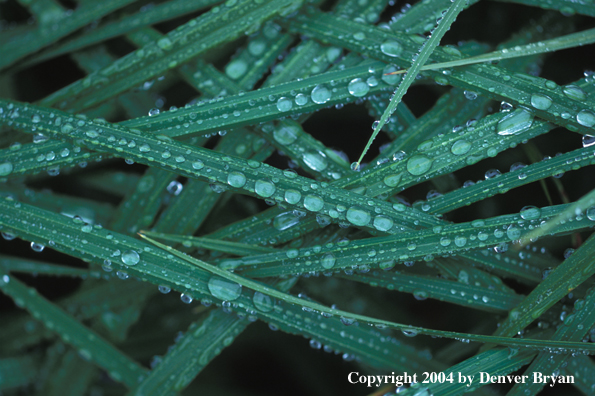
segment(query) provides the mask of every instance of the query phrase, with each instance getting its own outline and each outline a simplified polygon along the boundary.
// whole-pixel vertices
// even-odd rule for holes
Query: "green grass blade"
[[[419,53],[414,56],[412,65],[408,70],[405,76],[401,81],[378,123],[374,125],[373,133],[356,164],[355,168],[357,169],[372,143],[375,138],[386,123],[407,91],[410,85],[414,82],[422,67],[427,61],[434,50],[438,45],[443,36],[447,31],[465,5],[466,0],[456,0],[446,13],[441,21],[433,31],[429,39],[423,44]]]
[[[145,375],[145,370],[137,363],[131,360],[107,342],[98,334],[86,327],[60,308],[43,297],[34,289],[27,286],[14,277],[9,276],[3,271],[0,287],[4,293],[10,296],[16,303],[29,311],[36,319],[41,321],[45,326],[58,334],[67,343],[78,349],[81,354],[107,371],[111,378],[130,387],[135,386],[141,376]]]

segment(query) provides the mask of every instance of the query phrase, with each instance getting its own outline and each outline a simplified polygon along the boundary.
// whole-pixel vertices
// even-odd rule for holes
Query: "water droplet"
[[[400,173],[398,174],[394,174],[386,176],[383,180],[385,184],[389,187],[397,187],[402,177],[402,174]]]
[[[283,145],[288,145],[294,143],[297,139],[300,133],[300,127],[298,123],[282,122],[273,132],[273,136],[276,141]]]
[[[431,168],[432,164],[432,160],[424,156],[420,155],[413,155],[407,162],[407,169],[411,174],[416,176],[421,175],[427,172]]]
[[[456,155],[463,155],[467,153],[470,149],[472,144],[465,140],[458,140],[453,144],[451,148],[451,152]]]
[[[252,299],[255,306],[258,310],[263,312],[267,312],[271,311],[274,307],[274,303],[271,297],[260,292],[255,292]]]
[[[514,240],[518,240],[521,236],[521,230],[517,227],[516,226],[511,224],[507,229],[506,233],[507,233],[508,238],[514,241]]]
[[[588,110],[582,110],[577,114],[576,118],[578,123],[586,127],[591,127],[595,126],[595,113],[592,112]]]
[[[172,43],[170,39],[166,37],[163,37],[157,41],[157,45],[162,49],[164,50],[168,50],[172,47]]]
[[[574,249],[570,248],[569,248],[564,251],[563,256],[566,260],[567,259],[576,251]]]
[[[473,100],[477,99],[478,95],[476,92],[470,91],[465,90],[464,92],[464,96],[469,100]]]
[[[586,215],[589,220],[594,221],[595,221],[595,206],[592,206],[586,210]]]
[[[167,286],[163,285],[159,285],[161,286],[158,286],[158,291],[163,294],[168,294],[171,290],[171,288]]]
[[[157,108],[153,108],[149,110],[148,115],[152,117],[152,116],[156,116],[156,115],[160,114],[160,110]]]
[[[582,143],[583,147],[587,147],[591,146],[595,144],[595,136],[587,135],[583,135],[582,138]],[[1,169],[1,164],[0,167]],[[1,171],[0,174],[1,176]]]
[[[231,78],[235,80],[239,78],[244,75],[247,70],[248,66],[244,60],[240,59],[235,59],[227,64],[225,69],[225,73]]]
[[[181,301],[186,304],[189,304],[193,302],[193,298],[192,296],[188,294],[182,293],[180,296]]]
[[[13,170],[13,164],[10,162],[5,162],[1,164],[0,165],[0,177],[9,175]]]
[[[255,193],[262,197],[266,198],[270,197],[275,193],[276,189],[275,185],[269,181],[265,180],[257,180],[254,189]]]
[[[534,206],[526,206],[521,209],[520,214],[521,218],[527,220],[532,220],[539,219],[541,215],[541,209]]]
[[[373,224],[374,226],[377,230],[385,232],[389,230],[393,227],[394,223],[392,219],[382,216],[375,216]]]
[[[467,241],[467,238],[459,235],[460,236],[456,236],[454,240],[456,246],[461,247],[465,246]]]
[[[325,154],[318,152],[306,152],[302,157],[302,159],[307,166],[313,170],[320,172],[325,170],[328,166],[328,162]]]
[[[220,299],[224,301],[232,301],[238,298],[241,294],[242,286],[239,284],[217,276],[214,276],[209,279],[208,284],[209,290],[213,296]]]
[[[533,121],[533,115],[527,111],[523,109],[518,109],[507,115],[500,120],[497,125],[497,133],[500,135],[512,135],[517,134],[527,129],[532,125]]]
[[[360,208],[356,207],[352,207],[347,210],[346,219],[351,223],[357,226],[363,226],[367,225],[370,221],[371,217],[370,213]]]
[[[131,266],[133,266],[139,263],[140,259],[139,255],[136,251],[132,250],[127,250],[129,251],[125,251],[121,256],[121,259],[124,264]]]
[[[33,242],[32,241],[30,245],[32,250],[36,252],[42,252],[45,248],[45,246],[41,244]]]
[[[246,179],[245,175],[239,172],[231,172],[230,174],[229,172],[227,179],[227,183],[231,186],[236,188],[240,188],[244,186],[246,183]]]
[[[304,199],[304,207],[309,210],[315,212],[319,211],[324,208],[324,202],[322,199],[317,196],[311,195],[307,195]]]
[[[582,101],[586,99],[586,95],[584,91],[579,87],[575,85],[568,85],[563,88],[563,90],[564,94],[568,97],[575,100],[580,101]]]
[[[149,145],[145,143],[144,143],[139,146],[139,151],[144,153],[149,152],[150,152],[151,149]]]
[[[278,99],[277,104],[277,108],[278,110],[283,112],[291,110],[291,109],[293,105],[293,101],[291,99],[284,97],[282,97]]]
[[[323,104],[329,101],[331,97],[331,92],[326,86],[322,85],[318,85],[312,90],[311,94],[311,98],[314,103],[319,104]]]
[[[539,110],[546,110],[551,107],[552,103],[552,99],[547,96],[539,94],[532,94],[530,99],[531,101],[531,105],[535,108]]]
[[[308,101],[308,97],[305,95],[301,93],[295,96],[295,103],[300,106],[306,105]]]
[[[327,253],[322,257],[321,262],[322,267],[326,269],[332,269],[335,264],[336,260],[333,254],[329,253]]]
[[[290,190],[286,190],[284,197],[285,201],[290,204],[296,204],[300,201],[301,197],[301,193],[297,190],[289,189]]]
[[[369,85],[360,78],[356,78],[352,80],[351,80],[349,84],[348,85],[348,90],[350,94],[356,97],[362,97],[366,95],[369,91],[370,88]]]
[[[274,218],[273,223],[274,228],[278,230],[278,231],[282,231],[292,227],[298,224],[300,220],[298,216],[297,218],[292,212],[286,212],[278,215]]]
[[[203,162],[199,160],[195,161],[192,164],[193,169],[198,170],[202,169],[205,166]]]
[[[402,53],[403,49],[402,45],[397,41],[395,40],[385,40],[380,46],[381,51],[386,55],[392,57],[396,57],[400,55]]]
[[[383,69],[382,73],[383,73],[382,77],[381,77],[384,82],[389,85],[396,85],[402,78],[402,74],[389,74],[398,70],[396,66],[392,65],[388,65]]]

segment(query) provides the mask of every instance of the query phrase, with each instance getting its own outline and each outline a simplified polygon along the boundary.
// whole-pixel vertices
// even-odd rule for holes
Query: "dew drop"
[[[377,230],[385,232],[389,230],[393,227],[394,223],[392,219],[382,216],[375,216],[373,224],[374,226]]]
[[[229,172],[227,179],[227,183],[231,186],[236,188],[240,188],[244,186],[246,183],[246,179],[245,175],[239,172],[231,172],[230,174]]]
[[[352,80],[351,80],[349,84],[348,85],[348,90],[351,95],[357,97],[362,97],[368,94],[370,88],[369,85],[360,78],[356,78]]]
[[[313,170],[320,172],[325,170],[328,166],[328,162],[326,157],[323,153],[317,152],[306,152],[302,157],[302,159],[307,166]]]
[[[124,264],[131,266],[133,266],[139,263],[140,259],[139,255],[136,251],[132,250],[127,250],[129,251],[125,251],[121,256],[121,259]]]
[[[392,57],[396,57],[400,55],[402,53],[403,49],[402,45],[397,41],[395,40],[385,40],[380,46],[381,51],[386,55]]]
[[[329,253],[327,253],[322,257],[321,262],[322,267],[326,269],[332,269],[335,264],[336,260],[333,254]]]
[[[314,212],[317,212],[324,208],[324,202],[320,197],[312,195],[307,195],[304,199],[304,208]]]
[[[36,252],[42,252],[45,248],[45,246],[41,244],[33,242],[32,241],[30,245],[32,250]]]
[[[230,62],[229,62],[225,69],[225,73],[232,79],[238,79],[246,73],[248,66],[244,60],[240,59],[236,59]]]
[[[279,98],[276,105],[278,110],[282,112],[290,111],[293,105],[293,101],[291,99],[284,97],[280,97],[282,98]]]
[[[346,219],[351,223],[357,226],[363,226],[367,225],[370,221],[371,217],[370,213],[360,208],[356,207],[352,207],[347,210]]]
[[[294,143],[297,139],[300,133],[300,128],[299,124],[291,122],[282,122],[273,132],[273,136],[275,140],[279,143],[284,145],[288,145]]]
[[[13,169],[13,164],[10,162],[5,162],[0,164],[0,177],[5,176],[6,176],[12,173]]]
[[[527,111],[523,109],[518,109],[511,113],[508,114],[499,121],[497,125],[497,133],[504,136],[517,134],[527,129],[532,126],[533,120],[533,115]]]
[[[427,172],[431,168],[432,164],[432,160],[424,156],[420,155],[415,155],[410,158],[407,162],[407,169],[411,174],[416,176],[421,175]]]
[[[586,99],[586,95],[584,91],[579,87],[575,85],[568,85],[563,88],[563,90],[564,94],[568,97],[575,100],[580,101],[582,101]]]
[[[451,148],[451,152],[456,155],[463,155],[467,153],[470,149],[472,144],[465,140],[458,140],[453,144]]]
[[[265,180],[257,180],[255,184],[254,190],[256,194],[262,197],[266,198],[270,197],[275,193],[276,189],[275,185],[269,181]]]
[[[331,92],[326,86],[322,85],[317,85],[319,86],[314,87],[311,93],[311,98],[314,103],[319,104],[323,104],[329,101],[331,97]]]
[[[521,218],[527,220],[532,220],[539,219],[541,215],[541,211],[540,208],[533,206],[526,206],[521,209],[520,214]]]
[[[546,110],[550,108],[552,104],[552,99],[547,96],[539,94],[533,94],[530,99],[531,103],[531,105],[535,108],[539,110]]]
[[[400,173],[398,174],[393,174],[386,176],[383,180],[385,184],[389,187],[397,187],[402,177],[402,174]]]
[[[592,112],[588,110],[582,110],[577,114],[576,119],[579,124],[589,128],[595,126],[595,113]]]
[[[255,307],[260,311],[264,312],[268,312],[272,310],[274,307],[274,303],[271,297],[260,292],[255,292],[252,299]]]
[[[290,189],[285,191],[284,197],[285,201],[290,204],[297,204],[301,199],[301,195],[300,191],[292,189]]]
[[[242,286],[239,284],[217,276],[214,276],[209,279],[208,284],[209,290],[213,296],[220,299],[224,301],[232,301],[238,298],[241,294]]]

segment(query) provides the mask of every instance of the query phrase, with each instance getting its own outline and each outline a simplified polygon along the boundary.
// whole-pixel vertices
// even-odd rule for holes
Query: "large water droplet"
[[[521,236],[521,231],[518,227],[514,225],[510,225],[507,229],[507,236],[512,240],[516,240],[520,238]]]
[[[278,230],[278,231],[282,231],[292,227],[298,224],[300,219],[291,212],[286,212],[278,215],[274,218],[273,223],[274,228]]]
[[[326,169],[328,165],[327,157],[323,153],[317,152],[308,152],[303,155],[302,159],[307,166],[316,171],[322,171]]]
[[[523,109],[518,109],[513,112],[507,115],[500,120],[497,125],[497,133],[500,135],[512,135],[517,134],[527,129],[532,125],[533,121],[533,115],[527,111]]]
[[[347,211],[346,215],[346,219],[351,223],[357,226],[363,226],[367,225],[370,221],[371,217],[370,213],[360,208],[356,207],[350,207]]]
[[[274,303],[271,297],[260,292],[255,292],[253,296],[253,302],[256,308],[260,311],[264,312],[268,312],[272,310],[274,306]]]
[[[296,204],[300,201],[301,197],[301,193],[297,190],[289,189],[290,190],[286,190],[284,197],[285,201],[290,204]]]
[[[0,177],[9,175],[13,170],[13,164],[10,162],[5,162],[1,164],[0,165]]]
[[[243,187],[246,183],[246,179],[245,175],[239,172],[232,172],[228,174],[227,181],[230,186],[234,187],[239,188]]]
[[[125,251],[121,256],[121,259],[124,264],[131,266],[133,266],[139,263],[140,259],[139,255],[136,251],[132,250],[127,250],[129,251]]]
[[[390,230],[393,226],[394,223],[392,219],[382,216],[376,216],[373,223],[374,227],[378,230],[384,232]]]
[[[242,286],[239,284],[217,276],[214,276],[209,279],[208,284],[209,290],[213,296],[222,300],[227,301],[232,301],[238,298],[241,294]]]
[[[293,101],[291,99],[284,97],[282,97],[278,99],[277,104],[277,108],[278,110],[283,112],[291,110],[291,109],[293,105]]]
[[[563,88],[563,91],[566,96],[570,98],[578,101],[582,101],[586,99],[586,95],[584,91],[579,87],[575,85],[568,85]]]
[[[463,155],[467,153],[470,149],[472,144],[465,140],[458,140],[453,144],[451,148],[451,152],[456,155]]]
[[[296,141],[300,133],[300,128],[299,124],[292,122],[282,122],[273,132],[273,136],[276,141],[284,145],[289,145]]]
[[[526,206],[521,209],[520,214],[521,218],[522,218],[526,220],[532,220],[539,219],[541,215],[541,211],[540,208],[533,206]]]
[[[552,99],[547,96],[539,94],[533,94],[530,99],[531,101],[531,105],[535,108],[539,110],[547,110],[552,104]]]
[[[362,97],[366,95],[369,91],[370,88],[369,85],[360,78],[356,78],[352,80],[351,80],[349,84],[348,85],[348,90],[350,94],[356,97]]]
[[[400,173],[398,174],[394,174],[386,176],[383,180],[385,184],[389,187],[396,187],[399,183],[402,177],[402,174]]]
[[[244,60],[240,59],[236,59],[228,63],[225,69],[226,74],[233,79],[239,79],[243,75],[244,75],[247,70],[248,66]]]
[[[269,181],[265,180],[257,180],[254,189],[255,193],[262,197],[267,198],[271,196],[275,193],[276,189],[275,185]]]
[[[432,164],[432,160],[424,156],[420,155],[415,155],[410,158],[407,162],[407,170],[413,175],[421,175],[427,172],[431,168]]]
[[[331,92],[326,86],[322,85],[318,85],[312,90],[311,94],[311,98],[314,103],[319,104],[323,104],[329,101],[331,97]]]
[[[307,195],[304,199],[304,207],[309,210],[315,212],[319,211],[324,208],[324,202],[320,197],[312,195]]]
[[[381,51],[386,55],[392,57],[396,57],[400,55],[402,53],[403,49],[402,45],[397,41],[395,40],[385,40],[380,46]]]
[[[389,85],[395,85],[401,80],[402,76],[402,74],[389,74],[398,70],[396,66],[392,65],[388,65],[383,69],[382,73],[383,73],[382,77],[381,77],[384,82]]]
[[[578,123],[586,127],[591,127],[595,126],[595,113],[592,112],[588,110],[582,110],[577,114],[576,118]]]
[[[335,257],[331,253],[327,253],[322,257],[321,262],[322,267],[326,269],[330,269],[334,266],[336,261]]]

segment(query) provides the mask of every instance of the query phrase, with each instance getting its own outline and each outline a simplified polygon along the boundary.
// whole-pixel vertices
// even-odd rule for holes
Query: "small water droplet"
[[[217,276],[214,276],[209,279],[208,284],[209,290],[213,296],[220,299],[224,301],[232,301],[238,298],[241,294],[242,286],[239,284]]]

